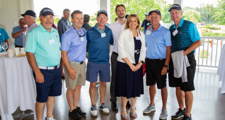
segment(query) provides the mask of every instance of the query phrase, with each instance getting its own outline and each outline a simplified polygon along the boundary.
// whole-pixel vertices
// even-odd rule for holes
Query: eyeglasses
[[[80,37],[84,37],[86,34],[84,30],[82,28],[84,35],[80,35],[77,30],[73,27],[76,31],[79,36]]]

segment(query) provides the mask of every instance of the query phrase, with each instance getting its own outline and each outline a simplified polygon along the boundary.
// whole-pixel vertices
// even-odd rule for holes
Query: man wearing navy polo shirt
[[[9,40],[8,42],[9,37],[5,29],[4,29],[0,27],[0,44],[6,42],[8,46],[9,46]],[[5,51],[1,48],[0,47],[1,51],[0,52],[4,52]],[[9,47],[8,48],[7,46],[6,52],[8,49]]]
[[[20,18],[19,21],[19,26],[14,27],[12,31],[12,36],[15,40],[15,47],[23,47],[23,37],[24,33],[27,28],[25,25],[26,25],[25,20],[24,22],[24,18]]]
[[[151,24],[150,19],[151,21],[151,18],[149,14],[149,13],[148,11],[145,15],[145,19],[146,17],[145,21],[144,19],[141,25],[140,32],[144,26],[144,34],[147,34],[145,33],[147,29]]]
[[[154,84],[158,83],[157,84],[158,89],[161,89],[162,102],[163,104],[162,111],[160,115],[160,119],[166,119],[167,117],[167,112],[166,107],[167,101],[167,97],[166,76],[169,64],[171,52],[171,40],[170,31],[166,28],[160,25],[161,15],[160,11],[158,10],[153,10],[149,12],[151,19],[152,24],[151,28],[146,30],[146,35],[145,33],[147,50],[146,67],[146,85],[149,86],[150,101],[150,105],[142,112],[146,114],[147,114],[153,111],[155,111],[155,106],[154,99],[156,92],[156,85]]]
[[[55,120],[53,117],[53,112],[55,101],[55,96],[57,96],[61,95],[62,82],[61,81],[61,69],[59,64],[60,62],[60,46],[59,35],[57,31],[52,27],[54,14],[52,10],[49,8],[43,8],[40,13],[39,20],[40,18],[41,24],[37,27],[36,27],[29,32],[26,38],[26,42],[25,49],[27,58],[30,65],[33,71],[33,73],[36,83],[36,87],[37,95],[35,109],[36,107],[36,114],[37,120],[42,120],[45,105],[46,103],[47,109],[47,118],[44,119],[47,120]]]
[[[69,116],[73,118],[74,119],[78,120],[82,118],[81,116],[85,116],[87,114],[83,112],[82,111],[78,105],[80,94],[81,86],[84,86],[86,81],[86,72],[85,74],[86,65],[85,61],[86,57],[86,47],[87,43],[86,36],[86,31],[83,27],[82,29],[83,21],[83,13],[78,10],[74,10],[71,15],[72,20],[71,18],[73,24],[71,28],[66,31],[62,36],[62,41],[61,39],[62,47],[61,46],[62,54],[62,58],[64,63],[65,77],[66,84],[67,90],[66,95],[69,106],[70,107]]]
[[[98,115],[95,101],[95,93],[96,89],[95,89],[98,73],[100,77],[100,104],[99,110],[106,114],[109,114],[109,110],[105,105],[104,101],[106,90],[106,82],[110,82],[110,72],[109,53],[109,45],[113,45],[113,38],[111,29],[109,29],[106,25],[107,20],[108,22],[108,16],[106,11],[105,10],[101,10],[97,12],[97,17],[96,19],[98,22],[94,27],[90,28],[87,32],[87,41],[89,45],[89,47],[88,54],[89,54],[88,58],[87,73],[87,79],[90,83],[89,93],[90,95],[92,107],[91,108],[91,114],[92,116],[96,116]]]
[[[181,51],[183,52],[183,56],[187,57],[188,60],[190,65],[186,70],[187,72],[187,81],[185,82],[184,83],[182,78],[175,78],[174,75],[174,65],[172,60],[170,61],[169,68],[169,86],[172,87],[176,87],[176,92],[177,100],[179,105],[179,109],[177,113],[173,116],[171,117],[174,119],[178,119],[182,117],[184,118],[181,120],[191,120],[191,112],[193,101],[193,96],[192,91],[195,90],[194,83],[194,78],[196,67],[196,63],[194,53],[196,48],[197,48],[201,45],[200,36],[196,27],[194,23],[190,21],[184,20],[182,17],[182,10],[179,4],[173,4],[170,8],[169,10],[171,17],[175,24],[170,27],[171,36],[172,44],[172,53],[176,52]],[[186,110],[184,107],[184,98],[185,100]]]

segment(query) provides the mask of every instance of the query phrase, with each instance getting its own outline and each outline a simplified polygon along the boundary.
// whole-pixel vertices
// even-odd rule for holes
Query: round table
[[[34,79],[32,74],[32,70],[28,62],[26,57],[11,57],[13,58],[6,57],[2,57],[1,55],[0,60],[0,114],[2,118],[2,120],[13,120],[12,113],[14,113],[16,109],[20,106],[20,110],[24,111],[28,109],[32,110],[35,113],[36,92],[36,87]],[[34,114],[34,120],[36,117]]]

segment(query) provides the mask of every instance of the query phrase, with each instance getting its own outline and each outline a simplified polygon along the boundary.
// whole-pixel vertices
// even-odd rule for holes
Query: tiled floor
[[[193,120],[225,120],[225,94],[221,95],[220,92],[220,85],[218,81],[218,77],[216,74],[216,70],[210,70],[200,69],[200,71],[196,72],[195,79],[195,87],[197,89],[193,92],[194,96],[194,100],[192,112],[192,116]],[[145,94],[138,98],[136,104],[138,116],[137,120],[159,120],[159,116],[161,111],[161,106],[162,106],[160,90],[157,90],[155,100],[156,108],[156,112],[151,113],[148,115],[143,115],[142,111],[143,111],[150,102],[149,97],[148,86],[144,86]],[[90,116],[90,110],[91,104],[88,90],[89,86],[89,82],[86,82],[86,85],[82,89],[79,105],[87,114],[82,120],[121,120],[120,112],[114,112],[110,109],[110,115],[105,115],[100,112],[96,118]],[[53,114],[56,120],[73,120],[68,118],[68,113],[69,108],[68,106],[65,94],[66,90],[65,85],[65,81],[63,81],[63,94],[59,97],[56,98],[56,102],[54,112]],[[178,107],[174,88],[168,88],[168,100],[167,104],[168,116],[167,120],[171,120],[171,116],[177,111]],[[110,83],[107,83],[107,90],[105,99],[106,107],[110,108],[110,103],[109,99],[110,99],[109,89]],[[99,104],[99,92],[97,88],[98,94],[96,95],[97,107]],[[33,116],[28,116],[22,120],[33,120]],[[119,110],[121,107],[121,101],[118,97],[118,104]],[[19,118],[14,119],[19,120]],[[17,111],[16,113],[18,113],[18,109]]]

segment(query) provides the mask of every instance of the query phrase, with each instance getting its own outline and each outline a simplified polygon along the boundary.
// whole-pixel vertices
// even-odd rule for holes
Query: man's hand
[[[27,28],[28,27],[23,27],[22,31],[24,32]]]
[[[152,26],[151,24],[147,29],[151,29],[151,25]]]
[[[36,82],[40,83],[44,83],[44,77],[42,73],[40,72],[36,73],[38,74],[35,73],[36,78]]]
[[[77,71],[73,69],[71,69],[68,71],[70,78],[70,79],[75,80],[76,78],[75,72],[76,74],[77,72]]]
[[[168,69],[166,68],[168,67],[163,66],[162,70],[161,71],[161,75],[165,75],[166,74]]]

